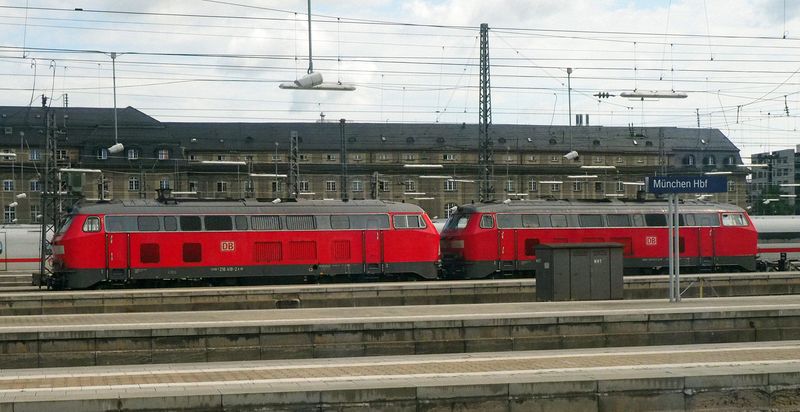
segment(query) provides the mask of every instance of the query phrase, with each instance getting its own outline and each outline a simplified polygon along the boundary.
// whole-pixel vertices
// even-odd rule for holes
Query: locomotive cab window
[[[694,215],[697,226],[720,226],[719,215],[715,213],[698,213]]]
[[[518,228],[522,227],[522,215],[516,214],[497,214],[497,224],[498,228]]]
[[[99,217],[93,216],[89,216],[84,223],[83,228],[83,232],[99,232],[100,230],[100,221]]]
[[[415,229],[418,228],[425,228],[426,224],[421,216],[415,215],[397,215],[393,217],[394,226],[396,229],[411,228]]]
[[[492,216],[490,215],[484,215],[481,217],[480,224],[480,228],[493,228],[494,225]]]
[[[527,228],[537,228],[541,226],[540,223],[540,216],[538,215],[526,214],[522,216],[522,227]]]
[[[743,214],[739,213],[722,213],[722,224],[725,226],[747,226],[747,224]]]

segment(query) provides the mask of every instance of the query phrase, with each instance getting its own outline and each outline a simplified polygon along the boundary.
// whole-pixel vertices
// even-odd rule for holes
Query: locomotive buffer
[[[670,302],[680,302],[681,298],[680,285],[680,262],[679,209],[678,194],[697,193],[719,193],[727,191],[727,177],[718,175],[694,175],[672,176],[646,176],[646,185],[648,193],[659,194],[666,194],[668,201],[668,212],[667,216],[669,245],[669,294]]]

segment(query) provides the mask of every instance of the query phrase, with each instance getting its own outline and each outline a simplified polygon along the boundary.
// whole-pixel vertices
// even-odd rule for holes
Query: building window
[[[529,181],[529,188],[528,186],[529,192],[537,192],[538,190],[538,183],[536,180],[532,179],[530,180]]]
[[[326,156],[326,160],[329,161],[336,161],[338,157],[337,154],[327,154]]]
[[[404,154],[404,160],[408,161],[412,161],[416,160],[416,155],[412,153],[408,153]]]
[[[300,161],[310,161],[310,155],[304,154],[299,154],[298,157]]]
[[[188,191],[191,192],[197,192],[198,186],[198,182],[196,181],[189,181],[188,184]]]
[[[99,148],[97,151],[97,159],[102,160],[106,160],[108,157],[108,150],[105,148]]]
[[[561,158],[557,155],[551,155],[550,158],[550,162],[553,163],[559,163]]]
[[[616,184],[616,191],[619,192],[624,192],[625,190],[625,186],[623,182],[621,181],[617,181]]]
[[[3,183],[3,191],[14,191],[14,181],[12,180],[4,180]]]
[[[309,181],[305,180],[301,180],[298,184],[298,189],[300,192],[304,192],[306,193],[310,192],[310,185]]]
[[[35,204],[33,203],[31,204],[30,205],[30,221],[33,223],[40,223],[42,219],[41,209],[39,204]]]
[[[573,182],[573,190],[574,192],[578,192],[582,191],[582,182],[577,180]]]
[[[133,177],[129,177],[129,181],[128,190],[131,191],[139,191],[140,189],[140,182],[139,177],[135,176],[131,176]]]
[[[33,179],[29,181],[29,190],[32,192],[40,192],[42,189],[41,181],[37,179]]]
[[[507,180],[506,183],[505,188],[506,192],[510,193],[514,193],[516,192],[515,185],[516,187],[515,182],[514,180]]]
[[[224,155],[217,155],[216,158],[217,161],[224,161],[226,160],[226,156]]]
[[[4,208],[4,222],[7,223],[13,223],[16,219],[16,209],[7,205]]]
[[[602,156],[593,156],[592,161],[596,164],[600,164],[604,162],[604,160]]]
[[[7,149],[3,149],[2,154],[6,155],[6,154],[10,155],[15,153],[11,150]],[[2,159],[5,160],[11,160],[15,159],[15,157],[9,156],[3,156]]]
[[[41,155],[39,149],[31,149],[29,153],[28,159],[33,161],[37,161],[40,160]]]
[[[695,159],[694,155],[687,155],[684,159],[684,164],[688,166],[694,166],[695,164]]]
[[[645,163],[645,158],[643,157],[637,157],[636,159],[636,163],[643,164]]]
[[[604,191],[604,186],[603,182],[594,182],[594,189],[596,193],[603,193]]]
[[[136,149],[128,149],[127,154],[127,159],[130,160],[137,160],[139,157],[139,151]]]
[[[381,161],[386,161],[390,160],[389,157],[389,155],[385,153],[381,153],[379,154],[378,155],[378,160]]]
[[[353,155],[353,160],[356,161],[362,161],[363,159],[363,155],[361,154],[357,154]]]
[[[169,178],[163,177],[160,181],[159,187],[161,188],[159,189],[169,189],[170,187],[170,183]]]
[[[416,182],[413,180],[409,179],[404,182],[405,190],[407,192],[416,192]]]
[[[379,191],[384,192],[389,192],[390,186],[390,185],[389,181],[385,180],[379,180],[378,185],[378,187]]]
[[[624,158],[621,156],[617,156],[615,160],[616,163],[619,164],[623,164],[624,162]]]
[[[715,157],[713,156],[707,156],[703,158],[703,164],[707,166],[713,166],[716,164]]]
[[[60,149],[56,151],[56,159],[59,160],[68,160],[67,150],[61,149]]]
[[[245,155],[244,157],[244,161],[249,162],[253,162],[254,158],[254,156],[252,155]]]
[[[279,154],[272,154],[271,156],[271,160],[274,161],[280,161],[282,156]]]
[[[271,184],[271,189],[274,195],[278,193],[283,191],[283,182],[279,181],[272,181]]]
[[[455,159],[455,155],[453,154],[449,154],[443,154],[442,156],[442,160],[445,161],[454,161]]]
[[[444,185],[444,191],[447,192],[452,192],[457,191],[457,182],[453,180],[447,179],[449,180],[445,180]]]
[[[551,192],[554,193],[560,193],[561,191],[561,184],[559,183],[552,183],[551,186]]]
[[[736,185],[735,181],[731,180],[729,181],[728,182],[728,192],[735,192],[736,190]]]
[[[169,149],[159,149],[157,153],[158,159],[159,160],[169,160],[169,154],[170,156]]]
[[[352,187],[352,191],[355,192],[363,192],[363,182],[359,180],[355,180],[351,182]]]
[[[537,160],[535,155],[528,155],[527,158],[528,162],[536,162],[536,160]]]
[[[223,181],[218,181],[216,184],[216,190],[217,192],[222,193],[227,192],[227,182]]]
[[[198,156],[194,154],[190,154],[188,158],[189,161],[194,161],[198,160],[197,157]]]
[[[456,203],[450,202],[445,204],[444,209],[444,214],[445,218],[448,218],[456,212],[458,206]]]
[[[336,191],[336,181],[331,180],[327,180],[329,181],[326,181],[326,191],[327,191],[331,192]]]

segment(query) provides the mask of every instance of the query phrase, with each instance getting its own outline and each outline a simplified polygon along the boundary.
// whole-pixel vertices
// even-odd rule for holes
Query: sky
[[[746,163],[751,153],[793,148],[800,143],[797,127],[800,104],[800,2],[789,0],[687,0],[681,1],[547,0],[371,0],[311,1],[312,67],[328,81],[355,85],[353,92],[282,90],[277,84],[303,77],[310,66],[306,1],[286,0],[8,0],[0,2],[0,105],[40,105],[40,94],[48,97],[53,106],[112,107],[115,80],[118,107],[132,106],[162,121],[283,122],[347,121],[352,122],[478,123],[479,25],[488,24],[493,124],[567,125],[575,114],[588,114],[590,125],[638,127],[661,126],[719,128],[741,149]],[[625,99],[619,93],[650,90],[686,93],[685,99]]]

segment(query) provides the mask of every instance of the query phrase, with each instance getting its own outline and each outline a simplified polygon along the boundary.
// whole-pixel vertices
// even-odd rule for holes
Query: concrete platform
[[[790,340],[800,339],[800,299],[796,296],[685,299],[680,305],[658,300],[450,305],[304,309],[23,316],[0,317],[0,368],[15,368],[185,362],[392,355],[545,349]]]
[[[536,301],[535,282],[532,278],[503,280],[411,282],[241,287],[81,291],[60,292],[41,290],[10,293],[7,289],[0,295],[0,315],[143,312],[301,308],[418,305],[519,302]],[[684,297],[740,296],[800,293],[800,272],[684,275],[682,283],[687,290]],[[667,276],[625,277],[625,299],[667,298]]]
[[[717,344],[603,349],[380,357],[110,367],[29,369],[0,372],[0,411],[204,411],[326,410],[367,411],[543,411],[742,410],[795,411],[800,403],[800,341],[738,344]]]

